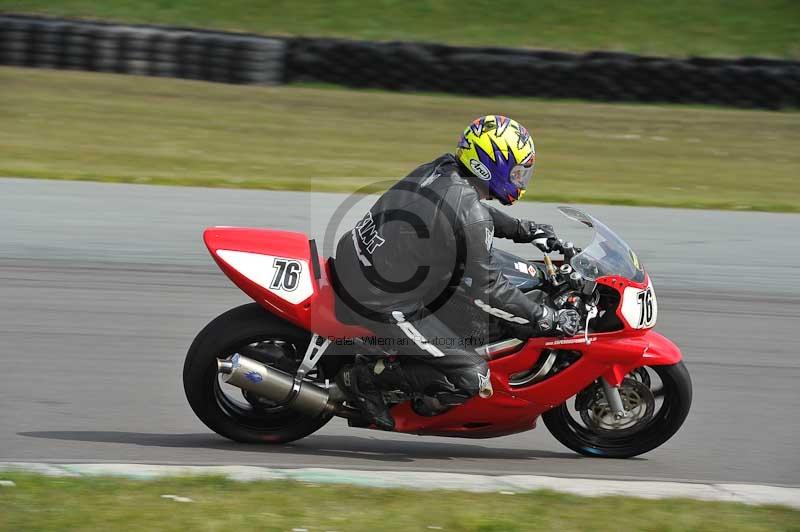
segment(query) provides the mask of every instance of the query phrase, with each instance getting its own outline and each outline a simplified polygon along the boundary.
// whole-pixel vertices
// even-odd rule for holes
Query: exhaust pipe
[[[302,381],[296,388],[294,377],[285,372],[268,366],[249,358],[237,354],[226,360],[217,360],[218,371],[223,377],[223,381],[253,393],[268,400],[280,403],[287,403],[292,408],[307,415],[315,416],[334,411],[335,407],[331,400],[329,391],[308,381]]]

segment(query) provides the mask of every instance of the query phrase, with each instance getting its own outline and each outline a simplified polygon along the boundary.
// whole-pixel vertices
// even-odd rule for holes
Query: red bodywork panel
[[[627,373],[643,365],[672,365],[682,360],[680,350],[672,341],[648,328],[636,329],[624,318],[621,305],[615,310],[624,327],[621,331],[590,334],[588,345],[583,337],[561,338],[530,338],[516,351],[489,361],[494,395],[487,399],[477,397],[441,415],[426,417],[415,414],[407,401],[392,409],[398,432],[481,438],[501,436],[532,429],[539,415],[569,399],[602,375],[613,385],[619,385]],[[314,264],[315,258],[307,236],[301,233],[258,229],[216,227],[205,230],[204,240],[214,259],[226,275],[242,290],[269,311],[305,329],[323,336],[340,339],[371,335],[368,330],[339,322],[335,316],[334,295],[327,261],[321,263],[317,275]],[[538,383],[511,388],[508,376],[532,368],[544,350],[558,348],[580,351],[582,356],[565,370]],[[650,285],[649,278],[640,284],[618,277],[605,277],[597,281],[623,294],[626,287],[644,290]],[[299,270],[296,286],[280,286],[280,261],[294,262]]]
[[[670,365],[681,361],[680,351],[670,340],[650,329],[631,338],[623,332],[590,335],[591,343],[587,345],[581,336],[560,341],[576,340],[574,344],[561,344],[566,348],[582,352],[582,356],[565,370],[541,382],[522,387],[510,387],[509,375],[527,370],[534,365],[545,348],[552,348],[553,338],[531,338],[517,352],[489,361],[494,394],[490,399],[473,398],[465,404],[438,416],[426,417],[416,415],[408,403],[398,405],[392,409],[399,432],[458,435],[478,438],[495,437],[531,429],[540,414],[566,401],[599,377],[603,376],[617,386],[628,372],[643,365]]]
[[[224,227],[208,228],[204,233],[204,241],[212,256],[222,270],[239,288],[269,311],[306,329],[310,328],[310,309],[318,290],[316,281],[311,273],[311,253],[308,238],[301,233],[256,229]],[[299,261],[303,267],[301,274],[307,279],[311,279],[312,289],[310,296],[300,303],[290,303],[267,288],[271,281],[268,258],[262,265],[255,264],[255,268],[264,271],[264,278],[245,275],[241,269],[241,265],[223,258],[225,251],[231,251],[256,255],[281,257]]]
[[[334,292],[329,280],[330,271],[327,262],[321,265],[318,279],[315,273],[310,242],[306,235],[294,232],[259,229],[224,227],[214,227],[204,231],[204,241],[212,256],[222,270],[239,288],[269,311],[305,329],[330,338],[347,338],[370,335],[369,330],[343,324],[334,317]],[[308,296],[299,302],[287,301],[281,294],[281,290],[270,290],[269,286],[277,272],[267,259],[264,264],[264,277],[259,279],[254,275],[246,276],[234,261],[225,261],[225,251],[233,251],[295,261],[301,263],[300,282],[309,284]],[[304,285],[295,289],[291,295],[295,295]]]

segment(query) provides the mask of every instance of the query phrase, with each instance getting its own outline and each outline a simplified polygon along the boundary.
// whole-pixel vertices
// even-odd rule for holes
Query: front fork
[[[624,408],[618,387],[612,385],[603,377],[601,377],[601,383],[607,401],[612,412],[613,412],[616,419],[623,419],[627,414]]]
[[[622,419],[627,415],[623,405],[618,386],[613,386],[605,377],[601,377],[600,379],[606,399],[616,419]],[[591,305],[587,313],[585,327],[584,326],[585,344],[590,345],[589,332],[589,321],[598,315],[598,311],[596,305]]]

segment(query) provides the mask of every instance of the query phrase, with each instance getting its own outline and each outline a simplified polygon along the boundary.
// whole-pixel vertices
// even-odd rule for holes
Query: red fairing
[[[564,402],[602,375],[614,385],[619,385],[626,374],[643,365],[662,365],[675,364],[681,360],[681,354],[676,345],[658,333],[648,330],[631,338],[620,332],[590,335],[590,345],[581,337],[558,340],[551,338],[530,338],[518,352],[490,361],[491,379],[495,394],[489,399],[474,398],[463,405],[435,417],[417,416],[406,402],[392,409],[399,432],[419,433],[481,438],[502,436],[533,428],[538,415]],[[556,347],[553,342],[569,342],[557,347],[580,351],[582,356],[565,370],[541,382],[527,386],[511,388],[508,376],[527,370],[534,365],[544,349]]]
[[[319,293],[317,299],[312,307],[311,324],[311,331],[331,339],[342,339],[358,337],[368,337],[374,335],[370,330],[361,327],[346,325],[340,322],[335,316],[335,293],[331,282],[330,261],[325,261],[322,267],[322,274],[319,280]]]
[[[319,278],[316,277],[310,242],[305,234],[294,232],[260,229],[225,227],[213,227],[204,231],[204,241],[212,256],[224,273],[245,293],[269,311],[307,330],[332,338],[341,338],[370,335],[367,330],[342,324],[334,317],[334,293],[328,278],[329,272],[327,263],[320,267]]]
[[[666,337],[654,331],[649,330],[644,337],[648,343],[648,347],[643,356],[646,365],[670,365],[678,363],[682,360],[682,355],[680,350],[676,344]]]
[[[269,311],[304,328],[309,328],[311,307],[318,290],[318,285],[313,273],[309,240],[303,233],[249,228],[214,227],[204,231],[204,241],[212,256],[222,270],[239,288]]]
[[[432,417],[417,416],[407,403],[397,405],[392,411],[396,421],[396,430],[400,432],[481,438],[496,437],[533,428],[539,415],[569,399],[598,378],[603,376],[613,385],[619,385],[628,373],[641,366],[668,365],[678,363],[682,358],[679,348],[664,336],[652,330],[655,320],[655,308],[650,318],[644,315],[639,321],[635,312],[623,311],[624,296],[615,312],[623,325],[623,329],[614,332],[590,334],[587,342],[583,336],[568,338],[531,338],[515,352],[503,354],[489,362],[494,395],[490,399],[473,398],[466,403],[440,415]],[[508,380],[511,375],[529,370],[537,361],[545,349],[562,349],[580,352],[580,358],[564,370],[538,383],[519,387],[511,387]],[[611,287],[623,296],[626,288],[633,288],[634,292],[647,290],[653,286],[647,276],[641,284],[618,277],[599,278],[598,283]]]

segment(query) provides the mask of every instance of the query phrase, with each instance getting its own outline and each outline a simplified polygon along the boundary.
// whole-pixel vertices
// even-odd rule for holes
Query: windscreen
[[[587,213],[571,207],[559,207],[559,211],[566,216],[581,223],[595,231],[594,237],[590,244],[571,260],[572,267],[586,279],[595,280],[601,277],[617,275],[636,282],[643,282],[645,277],[644,270],[635,253],[627,244],[610,229],[601,222]]]

